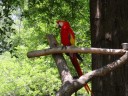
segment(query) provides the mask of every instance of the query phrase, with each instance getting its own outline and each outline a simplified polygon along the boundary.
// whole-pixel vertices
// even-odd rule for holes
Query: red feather
[[[64,46],[68,46],[72,45],[70,41],[70,35],[72,35],[75,41],[75,35],[68,22],[63,22],[63,26],[61,28],[61,34],[60,32],[61,36],[61,42]]]
[[[70,26],[70,24],[66,21],[59,20],[58,22],[57,20],[57,24],[61,23],[59,22],[63,23],[61,27],[61,33],[60,31],[61,39],[61,43],[65,46],[71,46],[72,44],[70,41],[71,37],[70,39],[70,35],[73,37],[71,38],[75,40],[75,35],[73,31]],[[80,57],[79,57],[77,53],[70,54],[69,52],[69,56],[72,63],[79,76],[83,75],[82,71],[80,67],[80,65],[77,59],[80,59]],[[89,93],[89,90],[91,93],[91,91],[88,85],[87,84],[84,86],[87,92]],[[77,58],[78,56],[79,58]]]
[[[82,76],[83,74],[82,69],[81,71],[80,65],[78,61],[75,53],[71,56],[69,56],[72,63],[79,76]],[[91,92],[91,90],[88,85],[87,83],[84,87],[86,89],[87,93]]]

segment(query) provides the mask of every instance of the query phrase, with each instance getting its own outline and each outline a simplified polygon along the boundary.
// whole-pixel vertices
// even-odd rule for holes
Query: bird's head
[[[64,21],[60,20],[58,20],[57,23],[57,27],[61,28],[64,24]]]
[[[68,22],[67,21],[59,20],[57,22],[57,27],[62,28],[60,27],[66,26],[70,26]]]

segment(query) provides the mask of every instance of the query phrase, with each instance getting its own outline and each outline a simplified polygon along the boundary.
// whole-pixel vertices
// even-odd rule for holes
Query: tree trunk
[[[90,14],[91,28],[91,33],[92,47],[111,48],[121,48],[121,43],[128,42],[128,0],[90,0],[90,10],[91,16]],[[128,64],[125,65],[112,72],[106,76],[105,77],[95,78],[92,81],[92,90],[94,94],[94,96],[128,96]],[[92,55],[92,68],[93,70],[101,67],[105,65],[110,62],[111,62],[119,58],[118,56],[104,55]]]

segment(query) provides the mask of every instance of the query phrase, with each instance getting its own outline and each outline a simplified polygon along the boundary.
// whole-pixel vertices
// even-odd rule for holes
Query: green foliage
[[[55,27],[57,19],[58,20],[65,20],[69,21],[76,35],[76,46],[89,47],[90,47],[89,14],[89,1],[87,0],[32,0],[1,0],[3,1],[8,2],[9,10],[8,8],[9,13],[7,17],[4,15],[0,15],[2,19],[6,18],[6,22],[2,22],[0,28],[1,34],[2,34],[0,39],[1,41],[5,41],[7,43],[1,44],[0,42],[0,46],[4,46],[6,47],[1,47],[4,53],[0,56],[0,61],[2,61],[0,67],[1,68],[0,73],[1,76],[0,81],[0,93],[2,96],[6,95],[13,96],[13,95],[20,96],[20,95],[25,96],[44,96],[46,95],[55,96],[56,91],[58,90],[61,85],[60,79],[55,63],[51,57],[52,56],[47,56],[38,58],[30,59],[27,58],[26,53],[29,51],[36,50],[40,50],[45,48],[49,48],[46,37],[46,34],[54,34],[56,37],[59,43],[60,43],[60,39],[59,30]],[[90,59],[90,55],[86,54],[88,55],[81,54],[84,60],[83,64],[80,65],[85,73],[89,71],[91,67],[90,66],[91,61]],[[69,59],[66,55],[65,57],[66,59],[69,67],[73,75],[76,75],[76,72],[75,72]],[[77,93],[80,94],[86,94],[84,88]],[[7,45],[5,44],[9,44],[8,50],[14,51],[10,54],[9,52],[5,52],[7,49]],[[6,7],[1,7],[4,8],[0,11],[6,13],[3,9]],[[2,27],[6,28],[6,30],[3,30]],[[4,37],[9,37],[5,39]],[[5,34],[2,33],[5,32]],[[6,5],[1,5],[4,6]],[[15,21],[15,26],[14,24]]]
[[[47,94],[51,95],[49,96],[55,95],[56,90],[58,90],[58,89],[61,84],[61,83],[58,77],[58,73],[56,69],[49,66],[46,65],[48,64],[41,64],[42,60],[43,59],[33,60],[36,64],[31,65],[24,60],[19,62],[16,58],[11,58],[11,55],[7,52],[0,56],[0,61],[2,61],[0,65],[0,77],[1,75],[0,82],[0,92],[1,96],[7,95],[12,96],[22,96],[20,95],[29,96],[34,96],[36,95],[43,96]]]
[[[14,8],[11,4],[16,2],[13,2],[16,0],[1,0],[0,3],[0,54],[3,52],[7,51],[5,50],[12,51],[11,46],[12,46],[12,42],[11,41],[10,36],[15,33],[15,29],[13,27],[12,29],[12,24],[14,24],[14,22],[11,17],[11,11],[15,9]]]

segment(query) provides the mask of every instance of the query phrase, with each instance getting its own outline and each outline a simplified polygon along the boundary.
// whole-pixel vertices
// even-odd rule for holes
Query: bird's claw
[[[62,46],[62,50],[65,49],[67,49],[67,46]]]

